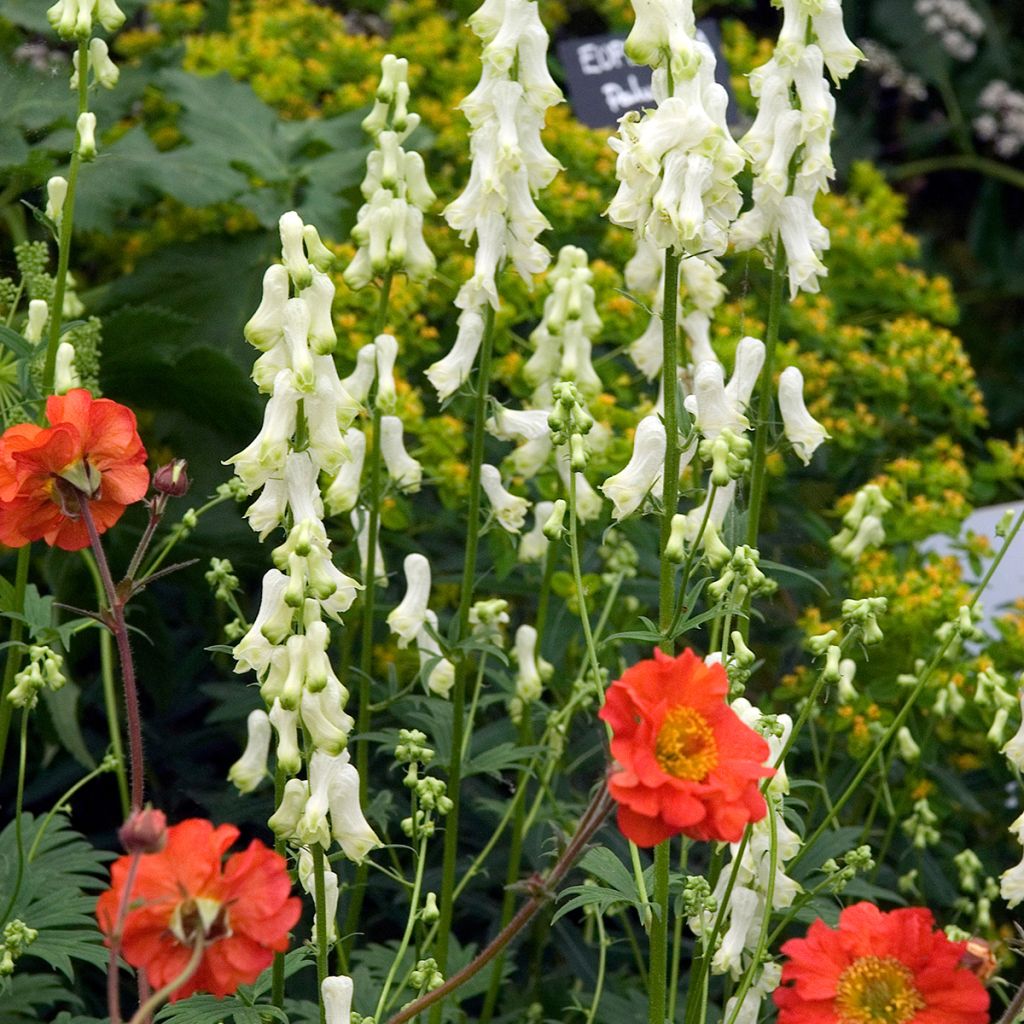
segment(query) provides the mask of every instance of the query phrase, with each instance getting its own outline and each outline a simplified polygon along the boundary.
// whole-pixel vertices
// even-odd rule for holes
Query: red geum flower
[[[639,846],[649,847],[680,833],[697,840],[739,841],[747,823],[762,819],[768,811],[757,783],[775,772],[764,764],[770,753],[766,740],[744,724],[726,702],[729,681],[721,664],[707,665],[689,649],[676,659],[656,650],[654,659],[637,662],[610,686],[600,716],[612,728],[611,751],[621,767],[608,778],[609,791],[618,804],[618,821],[621,831]]]
[[[171,997],[174,1001],[201,990],[220,997],[233,993],[239,985],[251,983],[273,961],[273,954],[287,949],[289,932],[300,916],[300,900],[290,896],[291,886],[284,859],[257,840],[222,863],[223,855],[239,836],[238,829],[230,825],[216,826],[204,819],[190,819],[168,828],[166,845],[161,852],[142,855],[131,887],[120,947],[125,961],[144,971],[150,986],[156,990],[174,981],[187,967],[200,930],[206,943],[198,970]],[[132,856],[122,856],[111,866],[112,885],[97,901],[97,920],[109,946],[130,871]]]
[[[75,389],[62,396],[50,396],[46,406],[49,428],[26,423],[12,426],[0,438],[0,543],[16,548],[39,539],[65,550],[78,550],[89,545],[89,535],[79,510],[79,494],[86,499],[98,533],[104,532],[120,518],[126,506],[144,497],[150,478],[145,466],[146,452],[137,431],[135,415],[129,408],[107,399],[95,399],[85,389]]]
[[[773,995],[779,1009],[778,1024],[987,1024],[989,997],[980,980],[960,963],[966,943],[950,941],[941,930],[934,930],[933,914],[925,908],[906,908],[884,913],[871,903],[862,902],[841,911],[837,930],[818,920],[812,923],[805,938],[788,940],[780,949],[789,959],[782,968],[782,985]]]

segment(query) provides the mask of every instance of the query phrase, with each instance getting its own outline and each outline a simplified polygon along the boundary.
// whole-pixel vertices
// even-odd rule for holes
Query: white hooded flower
[[[451,661],[445,658],[435,637],[439,629],[438,619],[434,612],[428,609],[424,613],[424,621],[416,636],[416,643],[419,655],[421,671],[426,671],[425,683],[429,691],[443,698],[447,698],[455,680],[455,668]]]
[[[240,793],[252,792],[267,777],[267,761],[271,736],[271,724],[267,713],[261,709],[255,709],[247,716],[247,743],[242,755],[229,769],[228,780],[233,783]]]
[[[295,775],[301,769],[302,759],[298,744],[298,713],[293,710],[286,710],[278,699],[274,699],[268,718],[277,735],[276,757],[278,767],[288,775]]]
[[[484,323],[483,317],[477,309],[467,308],[462,311],[458,318],[458,332],[453,347],[445,357],[431,365],[425,373],[437,392],[440,400],[444,401],[451,397],[468,378],[473,367],[483,337]]]
[[[397,401],[394,377],[394,368],[398,353],[398,342],[391,334],[380,334],[374,340],[376,359],[376,369],[377,389],[375,399],[376,409],[389,414],[394,411]]]
[[[520,533],[530,504],[527,499],[513,495],[502,486],[500,471],[492,465],[484,464],[481,468],[481,485],[490,503],[495,516],[502,528],[511,533]]]
[[[805,465],[809,463],[814,451],[830,436],[821,424],[812,417],[804,404],[803,391],[803,375],[797,367],[791,366],[782,371],[779,381],[779,407],[783,421],[784,433]]]
[[[418,461],[408,454],[404,446],[402,421],[396,416],[386,415],[380,419],[380,451],[389,477],[400,490],[406,493],[414,493],[419,491],[422,479],[422,466]]]
[[[413,553],[405,557],[404,566],[406,581],[406,592],[400,604],[393,609],[387,617],[387,623],[392,632],[399,637],[398,646],[405,649],[411,641],[415,640],[423,626],[425,620],[431,587],[431,572],[429,560],[421,554]]]
[[[337,941],[337,911],[339,896],[339,878],[325,863],[323,882],[324,888],[326,929],[328,942]],[[302,848],[299,853],[298,866],[298,879],[303,889],[310,898],[315,900],[316,892],[315,873],[313,857],[308,848]],[[317,935],[317,915],[314,911],[312,934]],[[351,982],[349,982],[349,998],[351,995]],[[326,1020],[332,1021],[329,1015]],[[345,1022],[350,1019],[346,1015]],[[325,984],[331,979],[325,979]]]
[[[544,532],[544,527],[554,508],[553,502],[547,501],[542,501],[535,504],[533,509],[534,525],[532,529],[522,535],[518,550],[518,561],[525,563],[533,563],[542,561],[546,556],[550,542]]]
[[[537,663],[536,647],[538,638],[536,628],[523,623],[517,630],[515,635],[514,652],[517,666],[516,683],[516,695],[524,705],[540,699],[542,691],[542,679]]]
[[[338,515],[354,508],[358,499],[366,451],[366,436],[357,428],[349,428],[343,436],[343,444],[349,455],[348,460],[343,463],[323,496],[326,509],[332,515]]]
[[[606,480],[600,489],[613,502],[615,519],[620,520],[632,514],[643,502],[649,494],[660,500],[662,494],[663,474],[666,443],[665,427],[659,416],[652,413],[640,420],[635,430],[633,451],[629,461],[623,470]]]
[[[1022,714],[1022,721],[1017,733],[1002,747],[1002,752],[1013,765],[1020,771],[1024,771],[1024,693],[1020,698]]]
[[[353,993],[353,983],[351,978],[346,976],[333,976],[324,979],[321,985],[321,997],[325,1012],[326,1024],[351,1024],[351,1005]]]

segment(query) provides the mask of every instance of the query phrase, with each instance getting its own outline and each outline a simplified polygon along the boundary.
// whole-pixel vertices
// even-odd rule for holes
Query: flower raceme
[[[202,990],[219,997],[233,993],[239,985],[251,983],[272,961],[274,953],[287,949],[289,931],[300,917],[300,900],[290,896],[291,886],[284,859],[255,839],[244,852],[233,854],[222,864],[223,855],[239,836],[237,827],[191,818],[167,829],[167,844],[161,852],[142,855],[128,896],[120,949],[127,963],[144,971],[151,987],[158,990],[182,975],[200,939],[205,946],[197,970],[172,994],[172,1001]],[[122,856],[111,866],[112,884],[97,902],[97,919],[109,945],[131,871],[132,856]]]
[[[694,839],[738,842],[746,824],[760,820],[768,813],[758,782],[775,774],[765,763],[770,753],[767,741],[746,725],[726,702],[729,681],[721,664],[707,665],[689,649],[675,659],[656,649],[654,658],[636,663],[610,686],[600,717],[612,728],[611,751],[620,766],[609,778],[609,791],[618,804],[618,820],[621,831],[639,846],[649,847],[680,833]]]
[[[0,543],[16,548],[40,539],[63,550],[78,550],[89,545],[89,535],[78,502],[86,500],[98,534],[115,525],[128,505],[143,498],[149,483],[145,450],[137,431],[136,418],[129,408],[107,399],[94,399],[86,389],[74,389],[63,395],[52,395],[45,405],[49,428],[27,423],[11,426],[0,438]]]
[[[805,938],[791,939],[780,948],[788,958],[782,969],[782,986],[773,995],[779,1009],[778,1024],[986,1024],[990,999],[978,977],[960,963],[967,944],[949,940],[942,931],[934,930],[933,916],[926,908],[904,908],[885,913],[870,903],[862,902],[842,910],[836,930],[819,920],[812,923]]]

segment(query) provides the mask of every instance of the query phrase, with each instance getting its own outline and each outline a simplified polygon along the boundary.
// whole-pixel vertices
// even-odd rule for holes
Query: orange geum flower
[[[760,820],[768,813],[758,782],[775,774],[765,763],[771,751],[766,740],[745,724],[726,702],[729,681],[721,664],[708,664],[688,650],[675,659],[656,649],[654,659],[636,663],[608,688],[606,703],[599,716],[612,727],[611,752],[621,767],[608,778],[609,792],[618,804],[618,821],[621,831],[639,846],[649,847],[679,833],[700,840],[739,842],[746,824]]]
[[[63,550],[78,550],[89,545],[88,530],[81,515],[80,502],[86,500],[98,533],[102,533],[117,522],[127,505],[143,498],[149,483],[145,449],[138,434],[135,416],[129,408],[107,399],[94,399],[86,389],[74,389],[63,395],[48,398],[46,408],[49,428],[27,423],[12,426],[0,436],[0,543],[16,548],[40,539]]]
[[[781,974],[782,985],[773,996],[779,1009],[778,1024],[987,1024],[989,997],[978,977],[962,963],[967,943],[950,941],[941,930],[934,930],[933,914],[925,908],[904,908],[884,913],[871,903],[862,902],[842,910],[836,930],[819,920],[810,925],[806,937],[789,940],[780,949],[788,957]]]
[[[272,962],[274,953],[288,949],[289,931],[300,918],[300,899],[290,896],[291,884],[284,858],[255,839],[244,852],[233,854],[222,864],[223,855],[239,836],[238,829],[230,825],[215,826],[204,819],[189,819],[168,828],[166,846],[159,852],[141,855],[128,896],[120,943],[121,954],[128,963],[144,971],[150,986],[157,991],[183,974],[199,941],[203,943],[202,957],[196,970],[171,996],[172,1001],[202,990],[219,997],[233,993],[239,985],[252,983]],[[111,867],[112,885],[97,901],[97,920],[109,946],[134,860],[130,855],[119,858]]]

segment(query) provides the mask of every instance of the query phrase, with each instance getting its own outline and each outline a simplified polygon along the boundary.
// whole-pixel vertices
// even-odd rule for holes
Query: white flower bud
[[[321,985],[321,996],[325,1011],[326,1024],[351,1024],[351,1005],[353,993],[353,983],[351,978],[346,976],[332,976],[324,979]]]
[[[377,387],[375,399],[376,409],[389,414],[394,411],[397,401],[394,378],[394,367],[398,353],[398,342],[391,334],[380,334],[374,340],[376,352],[376,371]]]
[[[900,756],[904,761],[910,763],[919,759],[921,752],[908,727],[903,726],[897,731],[896,740]]]
[[[805,465],[809,463],[814,452],[829,436],[822,425],[811,416],[804,403],[803,390],[803,375],[797,367],[791,366],[782,371],[779,382],[779,407],[783,421],[784,433]]]
[[[388,475],[398,488],[405,493],[415,493],[419,491],[422,479],[422,466],[418,461],[408,454],[404,446],[402,421],[398,417],[388,415],[380,418],[380,450]]]
[[[311,224],[304,224],[302,231],[302,236],[309,262],[322,274],[328,274],[334,263],[334,255],[323,243],[315,226]]]
[[[255,709],[247,716],[247,744],[241,756],[229,769],[228,780],[233,783],[240,793],[249,793],[256,789],[267,775],[267,761],[271,736],[271,724],[267,713],[261,709]]]
[[[451,661],[443,657],[441,649],[433,634],[438,633],[439,625],[436,614],[428,608],[424,614],[424,621],[416,636],[416,644],[418,649],[421,671],[429,669],[425,680],[428,691],[444,698],[448,697],[455,680],[455,668]]]
[[[274,699],[268,718],[277,735],[276,755],[278,767],[288,775],[295,775],[301,768],[302,760],[298,745],[298,713],[293,710],[286,710],[278,699]]]
[[[324,504],[329,514],[336,515],[349,511],[354,508],[358,499],[360,484],[366,449],[366,439],[364,434],[356,428],[351,428],[343,435],[343,443],[349,454],[349,459],[342,464],[324,495]]]
[[[482,340],[484,328],[484,319],[477,308],[467,308],[458,316],[458,331],[454,345],[447,355],[430,366],[426,372],[426,376],[437,392],[439,400],[443,402],[452,396],[470,375]]]
[[[366,402],[368,395],[376,374],[376,347],[374,343],[370,343],[361,347],[356,356],[356,367],[349,376],[341,380],[341,385],[354,401],[362,405]]]
[[[301,300],[306,304],[309,315],[309,324],[308,339],[313,353],[317,355],[326,355],[333,352],[337,343],[337,336],[333,325],[332,310],[335,288],[329,275],[313,269],[311,285],[300,293]]]
[[[820,3],[818,12],[811,15],[812,26],[831,76],[837,84],[851,73],[858,62],[864,59],[864,53],[851,42],[845,31],[840,0],[824,0]]]
[[[430,594],[431,582],[431,574],[430,563],[422,554],[414,553],[407,556],[404,561],[404,568],[406,579],[406,592],[400,604],[389,613],[386,620],[390,630],[399,637],[398,646],[404,649],[414,640],[423,628]]]
[[[311,743],[316,750],[335,755],[345,749],[348,736],[354,726],[354,721],[343,709],[343,704],[349,695],[332,671],[325,687],[314,693],[307,686],[302,695],[300,705],[300,715],[303,725],[308,732]]]
[[[46,185],[47,193],[47,203],[44,213],[59,229],[63,216],[63,211],[68,189],[68,183],[66,179],[60,176],[54,176],[49,178]]]
[[[273,567],[264,575],[262,583],[261,601],[256,618],[247,632],[239,641],[232,652],[236,663],[235,671],[239,673],[251,670],[262,676],[269,666],[271,657],[276,645],[283,642],[290,631],[293,613],[283,600],[289,581],[285,574]]]
[[[95,135],[96,125],[96,115],[88,110],[79,115],[76,124],[77,151],[82,160],[90,161],[95,158],[97,151]]]
[[[96,0],[96,12],[101,25],[109,32],[115,32],[122,26],[125,20],[125,15],[114,0]],[[89,2],[87,0],[83,7]]]
[[[312,271],[304,249],[303,240],[304,224],[296,211],[289,211],[279,218],[279,230],[282,246],[283,263],[296,287],[300,290],[309,287],[312,281]]]
[[[75,347],[69,342],[63,341],[58,344],[56,355],[54,389],[55,393],[59,395],[65,394],[70,390],[81,386],[75,363]]]
[[[765,359],[765,347],[763,341],[746,335],[738,343],[735,355],[734,370],[725,388],[726,396],[735,409],[744,410],[748,405]]]
[[[516,630],[514,645],[515,658],[518,667],[516,678],[516,696],[525,704],[538,700],[542,692],[542,679],[538,668],[536,656],[537,632],[534,627],[524,624]]]
[[[486,464],[481,467],[481,484],[486,494],[499,525],[509,533],[519,533],[523,526],[530,503],[527,499],[513,495],[503,487],[499,470],[492,465]]]
[[[46,301],[42,299],[32,299],[29,304],[26,324],[23,333],[25,339],[34,344],[39,342],[42,338],[44,329],[49,317],[49,309]]]
[[[369,544],[369,517],[360,515],[359,510],[355,509],[350,513],[350,520],[356,532],[357,548],[359,552],[361,572],[364,580],[367,576],[367,571]],[[386,586],[388,581],[382,553],[378,537],[375,549],[374,564],[374,574],[377,585]]]
[[[630,515],[639,508],[649,493],[661,500],[666,440],[665,427],[659,416],[652,413],[641,419],[636,428],[632,455],[623,470],[609,478],[600,488],[613,503],[615,520],[620,520]]]
[[[268,825],[277,837],[289,839],[293,838],[309,794],[307,782],[292,777],[285,785],[281,801],[274,813],[268,821]]]
[[[1020,771],[1024,771],[1024,693],[1020,699],[1021,703],[1022,717],[1021,725],[1017,732],[1002,748],[1002,752],[1013,765]]]
[[[287,269],[283,265],[274,264],[267,269],[263,278],[261,303],[243,329],[243,334],[248,342],[265,353],[284,339],[283,324],[284,310],[289,298],[289,277]]]

